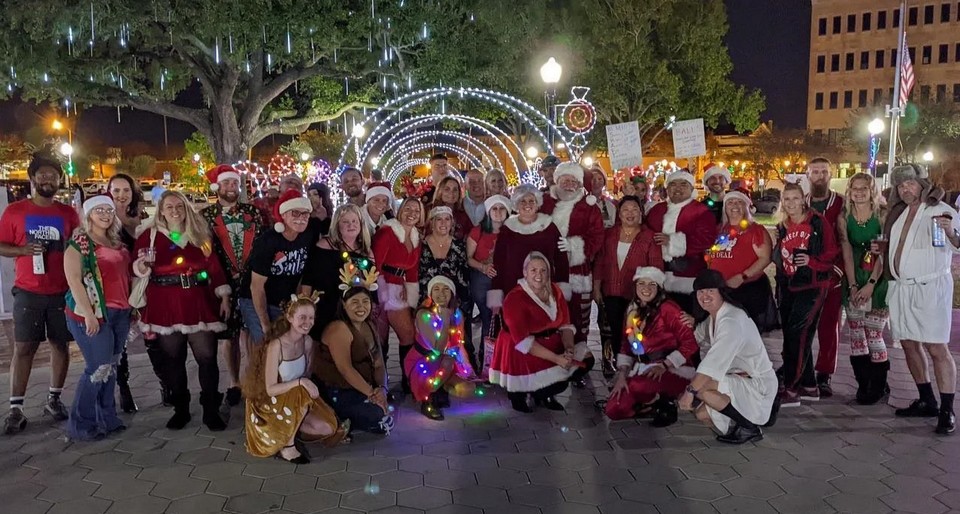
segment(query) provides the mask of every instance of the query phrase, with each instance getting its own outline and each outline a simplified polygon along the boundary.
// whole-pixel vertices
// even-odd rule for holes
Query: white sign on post
[[[705,136],[703,118],[698,119],[675,121],[672,131],[674,147],[674,157],[678,159],[682,158],[697,157],[706,154]]]
[[[638,121],[615,124],[606,126],[609,159],[612,170],[617,170],[642,165],[642,149]]]

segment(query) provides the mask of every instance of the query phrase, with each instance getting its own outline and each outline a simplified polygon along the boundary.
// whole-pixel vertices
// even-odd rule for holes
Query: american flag
[[[903,109],[906,105],[911,91],[915,84],[915,77],[909,51],[906,40],[906,34],[904,33],[901,50],[902,59],[900,71],[900,108]]]

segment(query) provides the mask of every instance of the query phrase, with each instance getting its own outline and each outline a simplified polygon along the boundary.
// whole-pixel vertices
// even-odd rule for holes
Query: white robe
[[[945,202],[933,207],[921,204],[908,230],[899,262],[899,269],[893,266],[900,239],[905,227],[908,210],[903,211],[891,228],[887,262],[891,264],[891,270],[894,280],[890,281],[887,294],[893,339],[946,344],[950,339],[954,280],[951,273],[952,254],[960,251],[947,240],[943,247],[933,247],[932,242],[932,218],[947,213],[953,217],[953,229],[960,229],[960,215]]]
[[[697,327],[696,336],[705,354],[696,372],[710,377],[718,382],[718,391],[730,397],[731,403],[738,412],[755,424],[762,425],[768,421],[778,389],[778,382],[771,362],[755,324],[743,310],[725,303],[714,318],[709,318]],[[706,407],[713,423],[719,432],[726,433],[729,429],[731,419],[713,409]]]

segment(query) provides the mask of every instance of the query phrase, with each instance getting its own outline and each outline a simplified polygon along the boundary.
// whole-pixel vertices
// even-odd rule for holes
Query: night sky
[[[761,120],[774,120],[776,126],[782,128],[801,128],[805,126],[807,70],[809,41],[810,0],[724,0],[727,7],[730,27],[727,42],[734,67],[733,80],[750,88],[760,88],[766,96],[767,109]],[[85,110],[75,131],[78,145],[82,146],[84,141],[99,141],[101,147],[122,146],[126,157],[150,152],[162,159],[178,158],[183,141],[193,132],[193,128],[175,120],[168,120],[169,154],[164,156],[164,138],[162,117],[123,108],[120,115],[121,123],[117,123],[116,108],[90,108]],[[38,126],[47,126],[43,119],[48,111],[33,104],[13,100],[0,103],[0,132],[22,133]],[[102,148],[93,148],[93,152],[103,152]]]

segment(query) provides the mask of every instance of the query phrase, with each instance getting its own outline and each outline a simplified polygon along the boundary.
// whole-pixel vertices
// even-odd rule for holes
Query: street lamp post
[[[193,159],[197,167],[199,177],[200,176],[204,175],[202,167],[201,158],[201,157],[199,153],[196,153],[193,155]]]
[[[885,124],[883,120],[879,118],[876,118],[868,124],[868,131],[870,135],[868,154],[868,170],[871,175],[876,176],[877,157],[880,149],[881,135],[885,129]]]
[[[67,164],[66,171],[68,179],[68,183],[72,182],[74,174],[74,166],[72,160],[72,155],[74,151],[72,145],[68,142],[64,142],[59,149],[60,153],[68,158],[68,162]]]
[[[550,57],[546,63],[541,66],[540,70],[541,78],[546,86],[545,95],[545,107],[550,124],[555,123],[555,117],[553,111],[556,98],[556,87],[559,82],[562,75],[562,66],[558,63],[554,57]],[[554,151],[554,131],[549,123],[547,127],[548,151],[548,155],[553,155]]]

